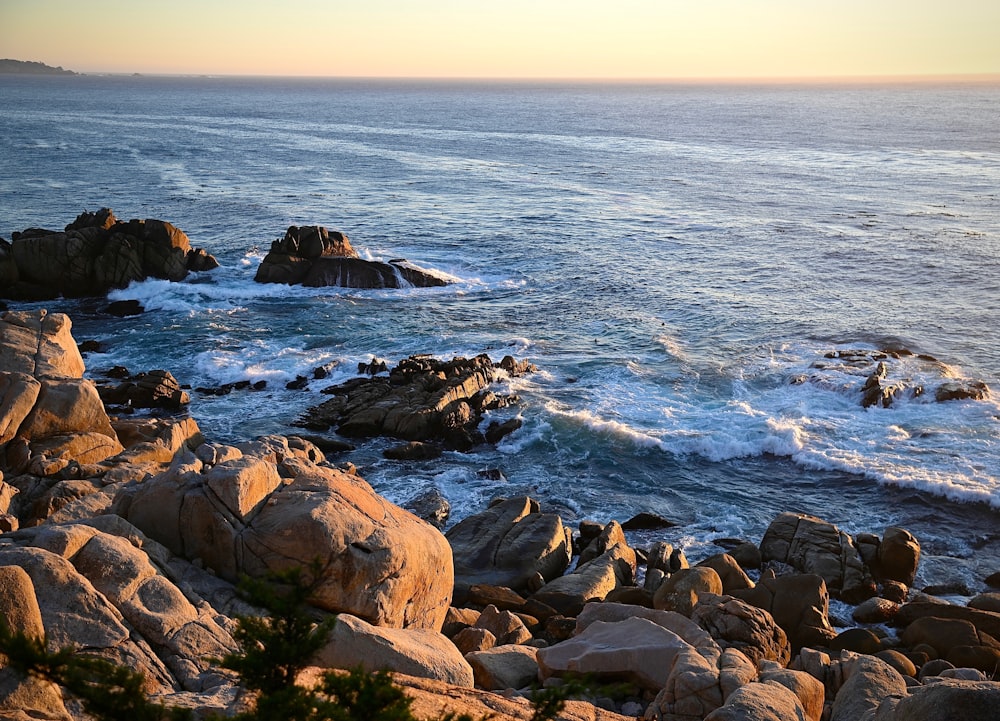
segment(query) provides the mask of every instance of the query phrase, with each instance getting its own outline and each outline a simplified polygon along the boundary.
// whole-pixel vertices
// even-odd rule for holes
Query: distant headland
[[[53,67],[43,63],[35,61],[25,61],[10,59],[0,59],[0,74],[23,74],[46,75],[77,75],[75,71],[66,70],[61,67]]]

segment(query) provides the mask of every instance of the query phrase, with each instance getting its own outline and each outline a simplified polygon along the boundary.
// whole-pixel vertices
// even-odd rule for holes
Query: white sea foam
[[[964,378],[961,370],[931,359],[907,355],[891,360],[886,383],[925,388],[919,396],[902,392],[891,408],[861,407],[861,388],[876,362],[850,364],[844,358],[826,359],[823,354],[831,349],[800,344],[750,361],[733,370],[729,400],[712,401],[702,396],[697,385],[653,385],[627,363],[617,374],[608,372],[590,394],[592,407],[571,407],[549,399],[543,405],[546,415],[568,421],[603,437],[624,439],[641,448],[654,448],[678,455],[697,455],[715,462],[767,455],[787,458],[806,468],[845,471],[896,486],[910,488],[955,500],[981,502],[1000,509],[1000,404],[995,400],[935,402],[933,390],[943,382]],[[518,438],[519,447],[542,439],[541,425],[532,434]]]

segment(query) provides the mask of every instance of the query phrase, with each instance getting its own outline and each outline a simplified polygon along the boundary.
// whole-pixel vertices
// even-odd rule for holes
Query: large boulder
[[[529,686],[537,681],[539,669],[536,659],[537,649],[527,646],[510,645],[468,653],[466,659],[473,670],[476,686],[480,688],[499,691],[510,688],[519,689]]]
[[[57,719],[70,719],[69,715],[64,705],[60,691],[55,684],[31,677],[23,677],[12,669],[0,667],[0,718],[8,718],[9,713],[18,712],[25,714],[24,718]],[[4,589],[0,597],[0,617],[9,629],[18,631],[31,638],[44,639],[45,631],[31,578],[22,567],[14,565],[0,565],[0,588]]]
[[[384,435],[411,441],[436,441],[452,449],[465,451],[492,438],[492,442],[499,440],[495,435],[480,433],[479,426],[486,411],[511,405],[517,398],[495,395],[488,387],[496,381],[533,370],[532,366],[507,356],[496,365],[487,355],[483,354],[470,359],[460,358],[444,361],[424,356],[406,358],[390,371],[388,377],[376,376],[355,379],[322,391],[334,397],[310,409],[297,423],[308,428],[324,430],[332,426],[342,435],[356,437]]]
[[[81,378],[85,369],[84,362],[71,332],[72,324],[68,316],[59,313],[51,314],[43,311],[8,311],[0,315],[0,370],[27,374],[36,378]]]
[[[858,721],[875,711],[883,700],[892,696],[904,696],[907,692],[907,686],[902,676],[884,661],[873,656],[860,655],[856,657],[846,666],[845,681],[837,693],[832,706],[831,721]]]
[[[678,570],[663,581],[653,595],[653,605],[655,609],[673,611],[689,616],[702,594],[720,595],[723,591],[723,585],[718,573],[713,568],[705,566]]]
[[[896,527],[888,527],[885,531],[878,548],[876,569],[878,576],[882,579],[897,581],[909,586],[913,584],[919,563],[920,555],[920,543],[913,534],[904,529]]]
[[[537,503],[524,495],[503,501],[480,513],[469,516],[455,525],[446,535],[453,552],[455,575],[455,595],[457,603],[463,601],[471,586],[479,584],[505,586],[517,591],[524,591],[536,573],[549,580],[559,577],[568,566],[571,559],[571,531],[564,526],[558,514],[542,514]]]
[[[595,621],[587,625],[582,632],[568,640],[538,651],[537,658],[540,676],[544,678],[572,675],[626,680],[650,691],[657,692],[665,685],[676,655],[693,647],[679,635],[645,618],[634,617],[614,622]]]
[[[877,721],[941,721],[947,719],[960,719],[964,721],[995,721],[1000,707],[1000,682],[947,680],[943,680],[910,689],[910,694],[900,697],[889,697],[878,706]]]
[[[20,372],[0,371],[0,446],[7,443],[15,437],[22,423],[34,407],[41,388],[40,382],[31,375]]]
[[[374,626],[352,615],[343,613],[337,616],[337,620],[326,644],[317,654],[315,662],[319,665],[331,668],[349,669],[359,667],[371,672],[386,670],[424,678],[441,680],[456,686],[470,688],[474,685],[473,670],[452,642],[436,631],[416,628],[406,629]]]
[[[760,544],[763,561],[776,560],[790,565],[802,573],[813,573],[823,577],[831,594],[849,603],[858,603],[876,594],[875,584],[850,535],[841,531],[834,525],[815,517],[797,513],[782,513],[771,522]]]
[[[84,364],[71,334],[71,322],[66,315],[42,312],[7,312],[0,316],[0,452],[7,444],[14,448],[0,455],[0,465],[16,472],[26,471],[39,476],[48,476],[60,472],[71,463],[86,464],[98,462],[123,451],[94,383],[82,378]]]
[[[206,469],[194,455],[181,453],[168,471],[147,481],[125,485],[116,498],[114,510],[179,556],[200,560],[224,578],[236,580],[242,572],[256,577],[293,567],[308,567],[318,560],[324,571],[310,602],[327,611],[349,613],[376,625],[440,629],[450,603],[454,578],[450,546],[437,529],[378,496],[364,480],[346,472],[315,464],[301,457],[235,459]]]
[[[346,235],[337,231],[330,232],[323,226],[290,226],[283,237],[274,241],[269,252],[262,261],[255,275],[255,281],[265,283],[301,284],[310,287],[338,286],[356,288],[387,288],[444,286],[450,281],[444,276],[416,266],[404,260],[392,260],[387,263],[360,259]]]
[[[903,604],[898,610],[893,620],[895,625],[902,627],[908,626],[917,620],[928,617],[943,619],[958,619],[971,623],[979,633],[988,635],[995,639],[1000,639],[1000,613],[951,604],[922,601],[917,601]]]
[[[175,281],[182,280],[192,268],[210,268],[218,264],[202,250],[192,248],[186,234],[168,222],[153,219],[119,222],[111,210],[106,208],[94,213],[83,213],[62,232],[32,229],[13,234],[6,274],[17,278],[14,283],[0,285],[0,296],[17,299],[32,300],[69,296],[103,295],[112,289],[126,287],[130,282],[152,277]],[[16,270],[16,277],[10,269],[11,261]]]

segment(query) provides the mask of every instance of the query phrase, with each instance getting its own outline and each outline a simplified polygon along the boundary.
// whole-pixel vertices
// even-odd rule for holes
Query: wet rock
[[[138,300],[123,300],[113,302],[105,308],[105,312],[116,317],[128,317],[142,314],[146,310]]]
[[[388,459],[393,460],[404,460],[408,461],[431,460],[440,457],[443,452],[440,446],[434,444],[414,441],[405,444],[391,447],[383,451],[383,456]]]
[[[419,267],[404,260],[392,260],[387,263],[360,259],[345,234],[335,231],[331,232],[321,226],[290,226],[283,237],[273,242],[270,250],[257,269],[255,281],[263,283],[300,284],[311,287],[335,286],[358,288],[386,288],[443,286],[450,282],[445,276]]]
[[[677,524],[663,517],[653,513],[647,512],[641,512],[621,524],[622,528],[627,531],[640,530],[659,530],[676,526]]]
[[[488,356],[481,355],[471,359],[457,358],[447,361],[440,361],[424,356],[414,356],[402,361],[385,377],[358,378],[322,391],[333,398],[307,411],[297,424],[316,429],[335,427],[340,434],[351,437],[362,437],[384,435],[411,441],[436,441],[451,449],[466,451],[487,440],[478,429],[484,413],[513,401],[496,395],[488,389],[491,384],[501,379],[506,371],[494,364]]]
[[[430,523],[439,529],[443,529],[450,515],[450,503],[437,488],[430,488],[403,504],[403,508],[410,511],[420,518]]]
[[[954,381],[944,383],[935,390],[935,400],[939,402],[945,402],[959,400],[984,400],[990,398],[990,390],[986,383],[982,381],[972,381],[965,383]]]

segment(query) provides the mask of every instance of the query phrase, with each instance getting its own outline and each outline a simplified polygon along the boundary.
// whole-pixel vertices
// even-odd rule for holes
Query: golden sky
[[[1000,0],[587,0],[159,0],[0,0],[0,57],[39,61],[83,72],[340,76],[563,78],[793,78],[1000,73]]]

